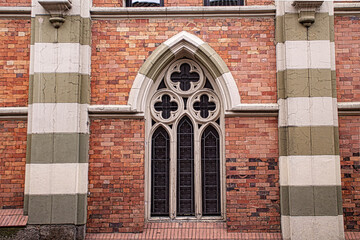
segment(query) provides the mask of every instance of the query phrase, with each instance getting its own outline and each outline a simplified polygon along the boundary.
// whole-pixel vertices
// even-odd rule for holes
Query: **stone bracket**
[[[299,23],[300,23],[306,27],[310,27],[315,21],[315,13],[317,9],[321,6],[324,1],[313,1],[301,0],[297,0],[293,2],[292,6],[293,6],[297,9],[299,13],[299,17],[298,19]]]
[[[65,22],[65,18],[63,16],[64,12],[68,11],[72,6],[72,0],[41,0],[37,1],[42,5],[42,7],[50,13],[51,17],[49,20],[52,25],[56,28],[58,28]]]

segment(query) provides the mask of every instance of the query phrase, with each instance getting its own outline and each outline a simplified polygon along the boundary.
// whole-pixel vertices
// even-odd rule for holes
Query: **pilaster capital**
[[[65,22],[65,18],[63,16],[64,12],[65,12],[71,9],[72,5],[72,0],[38,0],[39,4],[47,11],[50,13],[51,17],[49,20],[54,27],[58,28]]]
[[[315,21],[315,14],[317,9],[322,5],[324,1],[321,0],[317,1],[299,0],[297,0],[293,2],[292,6],[293,6],[298,10],[299,16],[298,21],[306,27],[310,27]]]

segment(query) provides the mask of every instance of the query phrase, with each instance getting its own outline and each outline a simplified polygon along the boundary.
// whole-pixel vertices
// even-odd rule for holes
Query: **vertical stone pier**
[[[279,152],[281,204],[281,219],[283,239],[344,239],[341,191],[341,182],[339,148],[338,121],[336,91],[334,29],[333,1],[280,1],[276,2],[276,34],[278,101],[280,107],[279,118]]]
[[[89,123],[87,110],[90,99],[90,59],[91,53],[90,0],[81,0],[63,1],[59,3],[47,0],[32,0],[31,36],[30,79],[29,99],[27,150],[24,211],[28,217],[28,225],[34,225],[47,226],[45,231],[55,231],[57,235],[61,234],[72,235],[79,239],[84,238],[85,231],[87,200]]]

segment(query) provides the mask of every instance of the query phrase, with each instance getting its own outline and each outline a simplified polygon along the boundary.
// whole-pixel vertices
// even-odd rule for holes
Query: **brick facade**
[[[225,19],[142,19],[120,20],[93,20],[92,35],[92,61],[91,104],[127,104],[128,96],[133,82],[140,67],[157,46],[180,31],[187,31],[199,37],[213,48],[225,62],[231,71],[239,89],[242,103],[276,103],[276,66],[274,36],[274,20],[270,18],[241,18],[236,21],[232,18]]]
[[[175,7],[182,6],[180,7],[189,6],[203,6],[203,0],[195,0],[197,1],[189,0],[164,0],[164,6],[167,7]],[[96,7],[122,7],[123,5],[123,0],[94,0],[93,2],[93,6]],[[263,1],[255,0],[245,0],[245,5],[251,6],[252,5],[270,5],[274,4],[274,0],[261,0]],[[20,1],[22,0],[17,0]]]
[[[277,118],[273,117],[259,118],[226,118],[226,179],[227,221],[228,231],[256,232],[276,232],[280,231],[280,211],[279,188],[278,147],[278,137]]]
[[[27,106],[28,98],[29,75],[30,41],[30,20],[2,20],[0,22],[0,107],[4,107]]]
[[[41,33],[44,38],[31,41],[39,45],[74,45],[73,38],[77,34],[84,38],[75,43],[91,52],[91,68],[84,78],[82,62],[87,55],[79,55],[79,80],[84,82],[91,78],[90,105],[120,105],[119,110],[128,108],[130,91],[141,67],[155,50],[168,39],[183,31],[196,36],[210,46],[220,57],[228,67],[238,89],[242,104],[264,104],[270,110],[277,102],[277,72],[275,34],[286,34],[275,28],[275,10],[259,6],[260,11],[250,17],[243,15],[234,17],[233,12],[222,12],[221,17],[205,16],[196,13],[190,17],[168,15],[139,18],[134,16],[114,15],[108,17],[94,16],[86,9],[78,16],[83,25],[77,29],[67,29],[70,37],[62,42],[41,42],[48,37],[42,31],[51,25],[31,24],[30,15],[19,18],[1,17],[0,22],[0,107],[28,107],[30,61],[36,61],[40,70],[43,56],[30,60],[30,48],[31,28],[37,28],[34,35]],[[93,113],[89,121],[90,127],[88,177],[88,194],[81,192],[84,202],[87,198],[87,211],[86,228],[88,233],[129,232],[142,232],[145,225],[145,121],[143,112],[114,113],[118,118],[102,118],[95,114],[114,114],[109,112]],[[272,118],[262,111],[245,112],[254,116],[244,117],[240,105],[225,112],[225,132],[226,208],[226,225],[229,232],[248,232],[279,233],[283,227],[281,223],[279,169],[279,121],[274,109],[270,111]],[[24,204],[27,126],[27,120],[19,120],[13,115],[0,122],[0,208],[22,208]],[[360,125],[359,116],[339,116],[339,125],[342,193],[345,231],[360,232],[360,155]],[[337,102],[360,102],[360,27],[358,15],[340,15],[335,13],[334,23]],[[203,0],[164,0],[165,7],[203,7]],[[31,0],[0,0],[0,7],[31,7]],[[92,7],[123,7],[124,0],[93,0]],[[73,119],[88,117],[87,109],[89,102],[81,102],[81,96],[79,102],[69,102],[60,100],[55,104],[74,104],[76,111],[81,104],[84,111]],[[75,164],[87,167],[87,155],[81,151],[87,148],[87,138],[76,138],[75,144],[83,144],[77,153],[85,158]],[[246,0],[246,5],[274,5],[275,0]],[[74,90],[74,99],[89,92],[84,83],[78,84],[80,93]],[[44,72],[34,71],[37,75],[58,73],[44,68]],[[325,39],[332,47],[333,39],[326,33]],[[288,41],[301,42],[296,39],[289,32]],[[49,101],[44,98],[44,102],[33,102],[47,105]],[[295,21],[292,25],[305,29]],[[75,134],[89,134],[85,130]],[[68,69],[63,70],[62,74],[68,74]],[[44,79],[44,87],[50,79]],[[34,135],[43,133],[35,130]],[[1,112],[0,117],[8,113]],[[86,16],[80,15],[87,11]],[[91,30],[91,36],[86,34]],[[196,43],[190,47],[196,48]],[[333,127],[337,130],[337,123]],[[346,1],[354,3],[359,1]]]
[[[25,172],[26,150],[26,128],[27,126],[26,121],[18,120],[2,120],[0,123],[0,173],[0,209],[15,208],[23,208],[24,192]]]
[[[337,87],[337,96],[339,102],[353,102],[360,101],[360,71],[358,65],[359,65],[360,45],[360,17],[356,16],[335,16],[335,34],[336,56],[336,65]]]
[[[113,119],[99,119],[91,122],[90,148],[89,155],[89,184],[88,211],[87,232],[142,232],[144,225],[144,120],[124,119],[119,120]]]
[[[4,6],[5,7],[10,7],[8,6],[15,7],[30,7],[31,5],[31,0],[10,0],[12,1],[6,0],[0,0],[0,7]]]
[[[343,203],[344,218],[345,230],[350,231],[360,231],[360,157],[360,121],[358,116],[344,116],[339,118],[340,146],[341,168]]]

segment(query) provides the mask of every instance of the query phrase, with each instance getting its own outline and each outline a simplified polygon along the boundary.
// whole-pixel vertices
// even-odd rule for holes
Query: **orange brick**
[[[343,203],[344,219],[345,231],[353,231],[360,232],[360,197],[358,193],[360,192],[360,121],[358,116],[343,116],[339,118],[340,149],[341,165],[342,193]]]
[[[25,121],[9,120],[7,121],[0,121],[0,171],[0,209],[7,208],[23,208],[24,188],[26,156],[26,140],[27,136],[26,127],[27,126]]]
[[[360,74],[359,70],[360,42],[360,26],[359,22],[360,18],[352,16],[335,16],[335,38],[336,60],[337,93],[337,97],[339,102],[345,102],[360,101]]]

